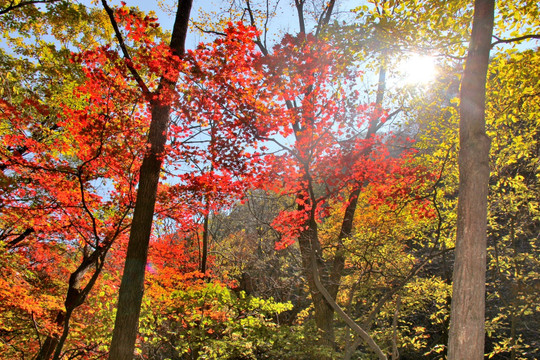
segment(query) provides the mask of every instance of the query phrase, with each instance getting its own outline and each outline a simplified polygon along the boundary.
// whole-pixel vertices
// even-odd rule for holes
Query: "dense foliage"
[[[337,1],[326,1],[321,8],[301,0],[293,2],[300,31],[285,35],[273,29],[270,21],[280,14],[279,5],[268,1],[224,2],[226,11],[204,12],[193,16],[192,23],[206,40],[177,57],[168,44],[169,33],[158,24],[155,14],[125,4],[115,7],[113,25],[102,8],[66,0],[43,1],[0,1],[0,96],[0,359],[100,359],[108,356],[116,315],[117,301],[139,182],[139,169],[150,148],[147,138],[154,108],[167,105],[170,110],[153,222],[134,359],[446,359],[454,261],[458,190],[459,83],[470,33],[472,6],[462,1],[368,1],[340,21]],[[540,256],[539,139],[540,99],[539,5],[534,1],[499,1],[488,73],[486,111],[487,132],[491,140],[489,180],[485,355],[494,359],[535,359],[540,357]],[[437,77],[424,84],[407,84],[400,80],[399,60],[414,52],[437,55]]]

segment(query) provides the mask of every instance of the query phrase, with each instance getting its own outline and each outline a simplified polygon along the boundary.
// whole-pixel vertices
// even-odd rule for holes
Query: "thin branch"
[[[34,329],[35,329],[38,341],[39,347],[41,350],[42,344],[41,337],[39,331],[39,329],[37,323],[35,319],[34,313],[32,310],[31,315],[31,317]]]
[[[429,256],[421,263],[416,268],[412,269],[410,273],[396,286],[389,290],[378,302],[375,308],[368,314],[368,318],[362,324],[365,329],[370,329],[375,317],[380,311],[384,304],[385,304],[408,283],[410,279],[411,279],[423,269],[425,265],[429,263],[432,259],[438,256],[443,255],[448,252],[454,250],[454,248],[447,248]],[[352,350],[358,347],[360,343],[360,338],[357,338],[351,346]]]
[[[81,194],[81,198],[82,206],[85,211],[89,216],[91,220],[93,232],[95,240],[95,244],[91,247],[97,248],[98,247],[100,242],[100,238],[97,230],[97,226],[96,219],[91,211],[88,206],[85,195],[84,182],[82,178],[83,173],[81,168],[77,175],[77,178],[79,183],[79,187]]]
[[[264,41],[263,43],[265,47],[265,49],[267,44],[268,24],[270,19],[269,0],[267,0],[266,3],[266,13],[264,25]],[[275,5],[276,8],[277,7],[279,3],[279,1],[277,1]],[[275,7],[274,10],[273,10],[275,13]]]
[[[388,123],[392,118],[398,114],[403,110],[402,108],[398,108],[398,109],[387,115],[387,117],[385,121],[384,122],[380,121],[378,121],[378,123],[375,127],[375,132],[377,132],[383,125]]]
[[[368,314],[368,318],[366,320],[363,324],[367,329],[371,328],[371,325],[382,308],[393,296],[397,293],[417,274],[423,269],[425,265],[431,261],[433,257],[440,255],[438,252],[435,256],[431,256],[427,258],[417,267],[412,269],[411,271],[399,284],[388,291],[386,293],[378,302],[374,309]]]
[[[89,216],[91,220],[95,241],[95,248],[99,247],[100,239],[97,229],[96,219],[88,206],[85,195],[85,192],[83,176],[83,170],[86,165],[91,162],[97,159],[101,156],[104,143],[104,138],[105,126],[104,124],[103,130],[100,137],[100,143],[97,150],[95,155],[92,158],[85,161],[78,167],[77,174],[77,178],[79,183],[79,187],[81,195],[81,200],[83,208]]]
[[[335,0],[330,0],[324,10],[321,14],[318,21],[316,30],[315,37],[318,37],[320,32],[324,26],[328,25],[332,14],[335,3]]]
[[[496,39],[498,41],[496,41],[491,44],[491,48],[492,48],[497,45],[503,43],[507,43],[518,42],[529,39],[540,39],[540,34],[528,34],[530,35],[526,35],[518,37],[507,39],[502,39],[494,35],[492,37]]]
[[[226,34],[222,32],[211,30],[206,30],[201,27],[197,25],[194,25],[195,28],[200,31],[207,34],[213,34],[219,36],[226,36]]]
[[[114,15],[114,11],[110,8],[106,1],[107,0],[102,0],[102,4],[109,17],[111,24],[112,25],[118,42],[123,54],[126,61],[126,64],[129,70],[134,77],[137,83],[145,96],[149,96],[151,93],[150,91],[137,71],[134,67],[132,59],[126,46],[122,35],[118,27],[118,24],[116,20]]]
[[[18,3],[20,4],[13,5],[13,3],[7,7],[1,10],[0,11],[0,15],[2,15],[8,13],[8,12],[24,6],[43,3],[45,4],[52,3],[60,1],[61,0],[41,0],[39,1],[25,1]]]
[[[271,138],[259,136],[258,139],[272,142],[279,146],[282,150],[286,151],[292,154],[293,152],[293,150],[285,145],[281,143],[277,140],[275,138]]]
[[[255,43],[259,48],[263,54],[263,55],[268,56],[269,54],[268,50],[266,46],[266,39],[264,43],[261,40],[260,35],[257,35],[257,39],[256,39]],[[250,20],[251,26],[256,27],[256,24],[251,5],[249,0],[246,0],[246,9],[250,18]],[[265,22],[265,28],[264,30],[266,35],[266,26],[267,22]],[[267,15],[267,19],[268,21],[268,17]]]

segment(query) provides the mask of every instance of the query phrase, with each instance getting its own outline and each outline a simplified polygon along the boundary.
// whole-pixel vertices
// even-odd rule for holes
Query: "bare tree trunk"
[[[485,88],[494,19],[495,0],[475,0],[474,15],[471,40],[461,87],[460,120],[460,144],[459,163],[460,177],[458,207],[457,232],[453,281],[453,291],[448,351],[448,360],[482,360],[484,355],[485,289],[487,228],[487,203],[489,172],[489,153],[490,141],[485,132]]]
[[[150,100],[151,120],[148,141],[150,148],[145,155],[140,169],[139,184],[122,280],[119,292],[119,301],[109,356],[110,360],[132,360],[138,328],[138,323],[144,288],[144,277],[157,192],[164,148],[167,138],[169,115],[171,108],[170,104],[163,104],[156,100]],[[170,46],[175,55],[180,56],[185,53],[185,42],[192,3],[192,0],[179,0]],[[174,80],[161,79],[156,95],[175,85],[178,74]],[[109,16],[114,27],[116,23],[108,8]],[[136,74],[140,85],[142,81],[134,69],[130,68],[131,72]],[[117,35],[120,45],[124,44],[118,31]],[[103,4],[107,10],[106,0],[102,0]],[[125,56],[127,51],[123,51]]]
[[[69,323],[72,315],[75,309],[84,303],[88,295],[93,288],[103,268],[106,256],[112,244],[112,241],[95,251],[87,258],[83,262],[76,271],[71,274],[69,281],[69,286],[65,304],[66,310],[63,322],[63,330],[55,349],[53,360],[60,360],[63,347],[69,333]],[[95,269],[87,283],[83,286],[84,275],[88,272],[91,266],[95,266]]]

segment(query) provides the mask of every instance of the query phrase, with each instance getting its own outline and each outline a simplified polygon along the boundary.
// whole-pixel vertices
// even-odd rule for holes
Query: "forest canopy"
[[[540,163],[540,6],[537,1],[337,0],[170,2],[39,0],[0,0],[0,359],[180,359],[394,359],[540,359]]]

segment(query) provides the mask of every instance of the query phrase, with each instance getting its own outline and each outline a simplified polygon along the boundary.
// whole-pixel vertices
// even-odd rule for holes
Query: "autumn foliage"
[[[406,22],[399,17],[412,7],[420,7],[415,14],[421,18],[429,7],[411,2],[390,11],[393,2],[375,2],[371,15],[357,15],[371,31],[361,34],[345,25],[331,25],[333,1],[327,2],[313,32],[305,29],[296,34],[280,34],[270,47],[253,2],[247,2],[240,21],[216,21],[205,41],[176,56],[155,16],[124,4],[114,9],[115,30],[103,11],[55,1],[40,8],[33,5],[0,5],[0,26],[13,53],[0,49],[1,82],[0,113],[0,359],[92,359],[108,357],[115,321],[117,301],[136,202],[141,164],[151,150],[148,135],[155,107],[170,108],[164,150],[157,154],[161,167],[145,274],[144,292],[134,357],[145,359],[312,359],[393,357],[438,359],[446,356],[451,292],[458,175],[456,161],[456,102],[450,99],[453,77],[442,78],[425,94],[397,90],[387,96],[382,82],[364,92],[363,84],[372,80],[371,71],[389,72],[390,54],[407,39],[389,39],[378,32],[391,25],[392,35]],[[536,238],[538,223],[537,169],[536,92],[538,50],[492,58],[487,100],[488,131],[493,141],[488,230],[487,352],[495,359],[534,359],[537,355],[534,325],[538,316]],[[303,1],[294,1],[298,14],[307,13]],[[352,320],[376,346],[351,327]],[[55,40],[49,44],[43,36],[48,30]],[[461,32],[444,30],[461,39]],[[31,45],[24,37],[40,39]],[[374,66],[372,56],[382,60]]]

